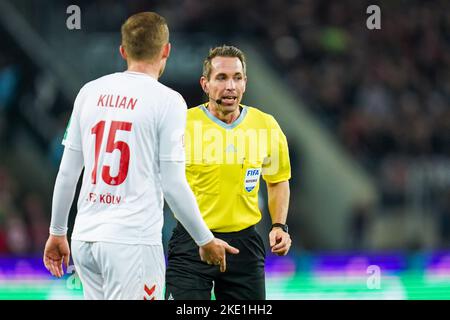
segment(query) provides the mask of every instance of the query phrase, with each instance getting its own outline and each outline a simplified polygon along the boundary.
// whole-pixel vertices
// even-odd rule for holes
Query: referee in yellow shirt
[[[224,45],[211,50],[203,65],[203,74],[200,81],[203,90],[209,98],[208,102],[188,110],[185,137],[187,179],[195,195],[205,222],[216,237],[221,238],[240,250],[240,254],[228,256],[226,263],[228,269],[223,274],[219,269],[220,260],[211,265],[201,261],[196,244],[180,224],[177,225],[169,242],[168,255],[168,265],[166,273],[166,300],[197,299],[210,300],[213,289],[217,300],[236,299],[265,299],[265,250],[262,238],[256,231],[255,225],[262,219],[258,204],[259,181],[261,176],[266,181],[268,193],[268,205],[272,221],[272,228],[269,234],[269,241],[272,253],[279,255],[286,255],[291,245],[291,241],[286,222],[290,193],[288,180],[291,176],[287,141],[277,122],[272,116],[252,107],[246,106],[240,103],[244,94],[247,82],[245,56],[238,48]]]

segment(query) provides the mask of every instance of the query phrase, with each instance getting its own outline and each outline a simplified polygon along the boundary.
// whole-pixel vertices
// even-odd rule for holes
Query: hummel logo
[[[144,290],[146,294],[143,298],[144,300],[156,300],[154,299],[157,297],[153,296],[154,291],[155,293],[156,285],[154,285],[150,288],[147,287],[147,285],[144,285]],[[148,296],[148,299],[147,298]]]

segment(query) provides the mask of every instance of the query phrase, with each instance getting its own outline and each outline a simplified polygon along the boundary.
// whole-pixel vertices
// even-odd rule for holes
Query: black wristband
[[[274,229],[272,228],[277,227],[281,228],[284,232],[288,233],[288,226],[287,224],[275,223],[273,223],[271,229]]]

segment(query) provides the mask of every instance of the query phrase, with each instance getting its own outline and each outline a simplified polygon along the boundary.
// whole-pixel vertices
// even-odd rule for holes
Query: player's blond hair
[[[143,12],[130,16],[121,27],[122,44],[128,57],[133,60],[140,61],[153,61],[159,54],[163,46],[169,42],[169,30],[165,18],[153,12]]]
[[[224,45],[210,49],[209,53],[204,61],[203,66],[203,71],[202,75],[209,80],[210,78],[212,67],[212,62],[213,58],[218,57],[235,57],[239,59],[242,63],[244,76],[246,75],[246,61],[244,53],[239,49],[233,46]]]

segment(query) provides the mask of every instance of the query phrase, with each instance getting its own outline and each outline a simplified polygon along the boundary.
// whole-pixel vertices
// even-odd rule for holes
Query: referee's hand
[[[226,269],[226,253],[234,254],[238,254],[239,250],[231,246],[226,242],[218,238],[214,238],[213,240],[199,248],[199,252],[201,260],[211,265],[220,265],[220,271],[225,273]]]
[[[269,243],[270,241],[271,252],[279,256],[285,256],[288,252],[291,246],[292,241],[289,234],[285,232],[280,228],[276,227],[274,227],[269,234]]]

